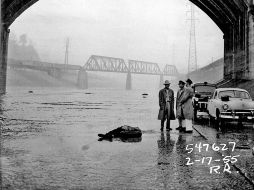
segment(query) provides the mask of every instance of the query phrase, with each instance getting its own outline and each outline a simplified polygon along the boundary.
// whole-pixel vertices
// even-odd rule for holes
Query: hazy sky
[[[134,59],[158,63],[162,68],[165,64],[175,64],[181,72],[187,72],[190,22],[188,20],[189,17],[187,12],[190,8],[187,0],[74,0],[40,0],[21,15],[10,27],[11,32],[15,33],[17,37],[22,34],[26,33],[33,43],[43,61],[63,63],[64,59],[65,45],[66,38],[70,37],[70,45],[69,64],[84,65],[91,54],[117,57],[127,59]],[[217,59],[223,57],[223,35],[221,31],[207,15],[197,8],[197,14],[198,20],[196,24],[197,47],[198,63],[200,67],[208,64],[213,59]]]

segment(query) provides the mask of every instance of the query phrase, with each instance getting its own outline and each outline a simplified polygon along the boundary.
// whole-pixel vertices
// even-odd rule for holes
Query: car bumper
[[[209,114],[207,112],[201,111],[197,111],[197,117],[200,118],[209,118]]]
[[[254,116],[250,116],[246,115],[248,116],[236,115],[220,114],[220,118],[222,119],[229,120],[234,120],[249,121],[254,121]]]

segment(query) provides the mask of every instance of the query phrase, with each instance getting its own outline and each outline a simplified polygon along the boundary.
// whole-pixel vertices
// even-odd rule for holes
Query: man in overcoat
[[[177,91],[176,104],[176,118],[178,119],[179,127],[176,128],[176,130],[178,130],[182,132],[184,132],[186,130],[185,126],[183,126],[184,117],[183,113],[182,104],[181,106],[181,101],[183,98],[185,88],[184,85],[185,87],[185,82],[181,80],[180,80],[178,84],[179,86],[179,90]]]
[[[161,89],[159,92],[159,104],[160,108],[158,116],[158,119],[161,120],[161,131],[163,131],[164,125],[165,120],[167,120],[166,129],[168,130],[172,130],[170,127],[170,120],[175,120],[174,105],[174,92],[173,90],[169,88],[170,84],[170,83],[167,79],[164,84],[165,86],[165,88]]]
[[[191,86],[192,82],[190,79],[187,79],[186,82],[186,86],[184,91],[183,96],[180,102],[180,106],[182,106],[183,114],[185,121],[184,119],[184,124],[186,127],[186,131],[187,133],[191,133],[193,132],[192,121],[194,115],[194,111],[192,102],[192,98],[194,94],[194,92]]]

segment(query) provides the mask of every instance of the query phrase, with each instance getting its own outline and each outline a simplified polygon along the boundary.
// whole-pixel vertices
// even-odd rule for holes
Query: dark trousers
[[[169,129],[170,127],[170,113],[169,115],[168,110],[165,110],[163,119],[161,121],[161,128],[165,127],[164,126],[165,119],[166,120],[167,120],[166,124],[166,128]]]
[[[170,127],[170,120],[167,120],[166,124],[166,128],[169,129]],[[161,128],[165,127],[164,126],[164,124],[165,120],[161,120]]]

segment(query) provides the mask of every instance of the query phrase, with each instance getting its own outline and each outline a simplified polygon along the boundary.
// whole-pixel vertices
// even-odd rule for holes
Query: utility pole
[[[193,71],[197,70],[197,57],[196,42],[196,38],[195,23],[196,19],[195,14],[195,9],[193,4],[191,2],[191,7],[190,14],[191,18],[187,20],[189,20],[191,21],[189,39],[189,49],[188,66],[188,74]]]
[[[65,67],[69,64],[68,60],[69,62],[69,38],[66,39],[65,53],[65,57],[64,61]],[[65,69],[66,71],[66,68]]]

